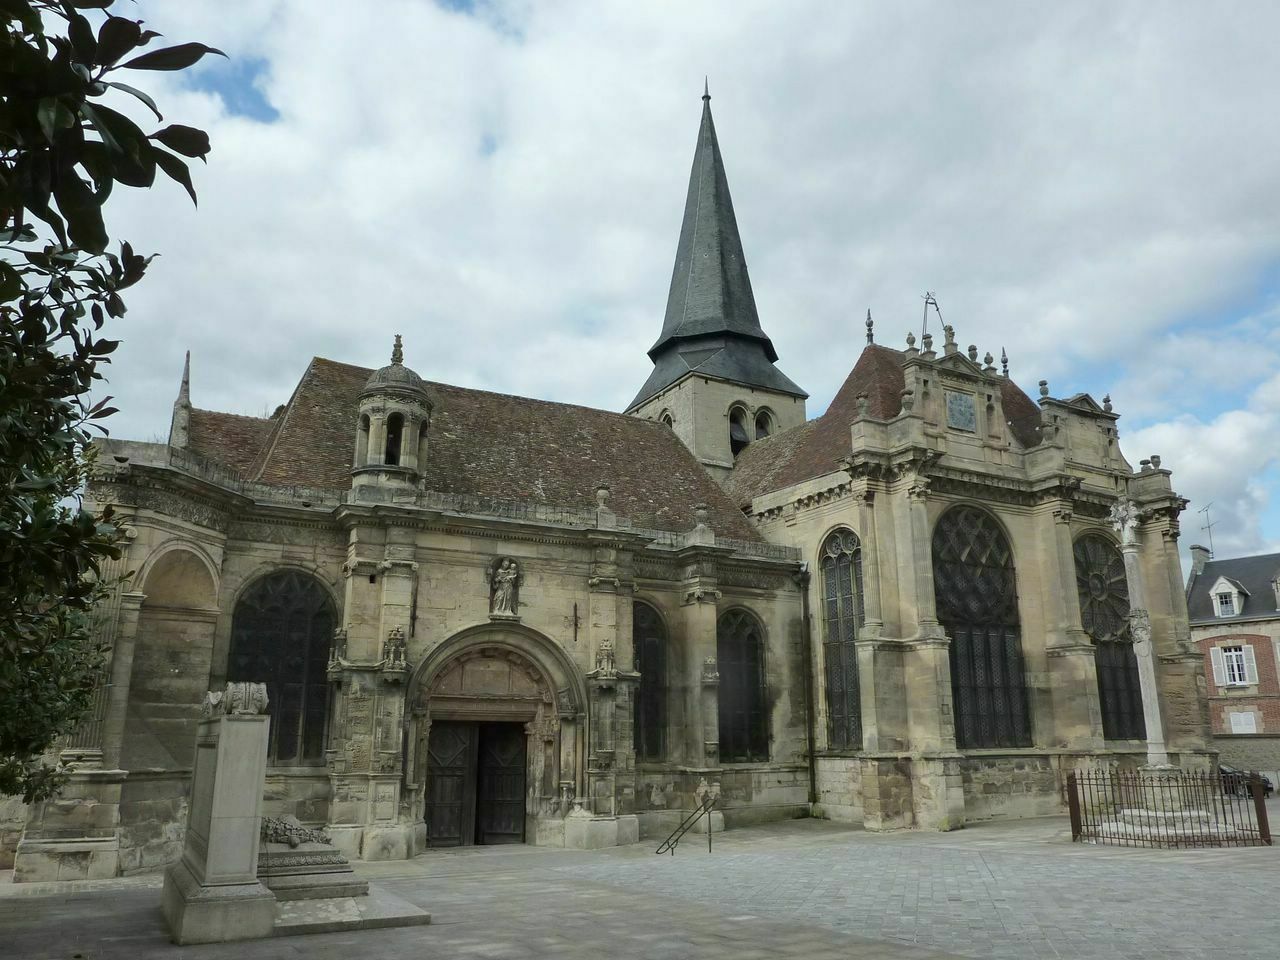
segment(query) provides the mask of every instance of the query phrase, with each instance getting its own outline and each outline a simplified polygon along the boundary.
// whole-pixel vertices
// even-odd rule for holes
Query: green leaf
[[[154,156],[155,162],[169,177],[183,186],[193,201],[193,205],[198,205],[197,197],[192,184],[187,164],[175,156],[159,149],[154,149]]]
[[[219,50],[200,43],[187,43],[141,55],[121,65],[123,68],[170,71],[184,69],[194,64],[207,54],[212,53],[226,58],[226,54]]]
[[[170,149],[184,156],[203,159],[208,153],[210,149],[209,137],[205,131],[189,126],[173,124],[153,134],[149,138],[159,142]]]
[[[105,86],[118,89],[131,94],[151,109],[158,121],[164,119],[158,108],[154,100],[146,93],[130,85],[120,82],[107,81]]]
[[[82,15],[75,15],[69,19],[68,35],[77,57],[82,62],[88,64],[94,64],[97,47],[97,43],[90,22]]]
[[[123,17],[109,16],[99,28],[97,62],[103,66],[112,66],[123,56],[140,45],[142,32],[140,21],[133,21]]]
[[[82,249],[94,254],[100,254],[105,251],[108,240],[100,205],[94,194],[72,169],[59,170],[54,186],[54,195],[60,211],[67,221],[68,234],[72,242]]]
[[[57,113],[58,101],[57,97],[44,97],[39,102],[37,109],[37,120],[47,142],[52,143],[54,137],[55,123]]]

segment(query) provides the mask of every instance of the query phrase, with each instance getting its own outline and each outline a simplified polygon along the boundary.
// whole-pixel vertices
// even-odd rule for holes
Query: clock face
[[[971,394],[945,391],[945,400],[947,423],[949,427],[970,432],[977,432],[975,400]]]

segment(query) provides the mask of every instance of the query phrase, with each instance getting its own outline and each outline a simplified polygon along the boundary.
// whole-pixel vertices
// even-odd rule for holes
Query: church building
[[[1121,455],[1110,398],[1025,393],[987,351],[960,346],[950,325],[893,347],[875,342],[871,317],[846,346],[853,368],[822,416],[807,418],[807,392],[784,373],[757,309],[706,95],[665,314],[650,354],[654,369],[625,412],[612,412],[458,387],[420,377],[428,334],[408,328],[377,371],[317,356],[273,416],[260,418],[197,408],[200,378],[235,373],[184,369],[168,443],[105,441],[87,493],[95,505],[113,504],[128,526],[128,549],[107,575],[129,575],[97,618],[111,655],[92,715],[61,748],[79,767],[63,798],[30,807],[2,837],[20,880],[110,876],[152,869],[180,855],[197,725],[205,692],[233,681],[265,681],[271,704],[265,812],[324,827],[348,856],[406,859],[437,847],[508,843],[594,847],[662,837],[708,797],[716,797],[716,828],[805,815],[860,823],[871,829],[956,829],[973,820],[1061,813],[1069,771],[1170,763],[1200,770],[1212,764],[1201,654],[1191,642],[1177,543],[1181,499],[1155,456],[1135,472]]]

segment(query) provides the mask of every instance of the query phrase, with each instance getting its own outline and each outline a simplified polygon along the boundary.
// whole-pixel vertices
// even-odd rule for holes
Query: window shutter
[[[1224,686],[1226,681],[1224,658],[1221,648],[1217,647],[1213,647],[1210,652],[1211,656],[1213,679],[1215,686],[1220,687]]]
[[[1252,644],[1243,644],[1246,680],[1247,684],[1257,684],[1258,682],[1256,659]]]

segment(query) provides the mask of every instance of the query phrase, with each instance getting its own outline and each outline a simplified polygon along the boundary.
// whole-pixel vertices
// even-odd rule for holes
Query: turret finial
[[[190,403],[190,351],[188,350],[185,354],[184,368],[180,385],[179,398],[179,402]]]
[[[394,344],[391,359],[391,364],[402,365],[403,361],[402,336],[397,333],[394,338]]]
[[[868,344],[874,343],[873,330],[873,322],[870,308],[868,308],[865,324],[866,328],[866,339]]]
[[[1009,375],[1009,362],[1007,353],[1004,347],[1002,347],[1001,353],[1002,375],[1007,378]]]
[[[1103,408],[1105,412],[1113,412],[1113,405],[1111,396],[1109,393],[1103,397]]]
[[[709,88],[709,78],[704,75],[704,93],[702,97],[703,101],[710,101]]]

